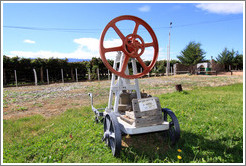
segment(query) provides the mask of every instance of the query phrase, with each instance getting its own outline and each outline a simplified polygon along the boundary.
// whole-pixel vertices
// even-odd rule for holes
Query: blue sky
[[[215,59],[221,51],[226,47],[238,51],[243,55],[243,2],[239,3],[232,2],[218,3],[167,3],[164,1],[160,3],[64,3],[3,3],[3,49],[2,51],[4,55],[31,58],[39,57],[44,58],[54,57],[63,58],[70,58],[89,59],[93,57],[99,57],[99,39],[102,31],[109,21],[118,16],[123,15],[134,15],[146,21],[153,29],[157,37],[159,45],[159,60],[166,59],[168,41],[169,23],[172,22],[171,37],[171,59],[175,59],[190,41],[200,42],[206,54],[206,59],[210,59],[212,55]],[[117,36],[109,31],[105,43],[112,47],[121,41]],[[131,23],[124,23],[119,28],[126,34],[131,32]],[[143,60],[151,59],[153,55],[152,50],[146,50]],[[148,33],[140,30],[139,32],[146,41],[148,40]]]

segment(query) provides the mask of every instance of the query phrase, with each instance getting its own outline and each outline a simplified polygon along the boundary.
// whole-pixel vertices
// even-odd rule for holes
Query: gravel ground
[[[89,92],[92,92],[94,97],[94,105],[102,104],[103,103],[107,103],[108,99],[108,95],[110,87],[110,80],[102,81],[67,83],[63,83],[46,85],[34,86],[13,87],[3,88],[3,119],[18,118],[28,116],[36,114],[40,114],[46,117],[51,117],[55,115],[59,114],[70,108],[78,108],[84,106],[90,106],[90,99],[88,95]],[[238,75],[210,76],[200,76],[178,75],[178,76],[142,78],[143,79],[139,79],[140,90],[148,93],[152,95],[158,95],[160,94],[174,92],[176,84],[182,84],[183,90],[188,90],[192,89],[196,87],[209,86],[220,86],[243,82],[243,76]]]

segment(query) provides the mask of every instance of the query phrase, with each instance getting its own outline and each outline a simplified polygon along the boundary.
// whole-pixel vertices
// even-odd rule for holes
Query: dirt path
[[[107,103],[108,99],[108,95],[110,87],[110,81],[106,81],[82,82],[74,83],[56,84],[36,86],[14,87],[8,88],[4,88],[3,95],[3,119],[18,118],[28,116],[36,114],[40,114],[46,117],[50,117],[61,113],[70,108],[78,108],[84,106],[90,106],[90,99],[88,95],[89,92],[92,92],[94,97],[94,105],[105,103]],[[177,75],[179,76],[159,77],[153,77],[149,78],[139,79],[140,90],[148,93],[152,95],[156,95],[165,93],[174,92],[176,84],[182,84],[183,90],[189,90],[195,87],[210,86],[219,86],[226,85],[243,82],[243,76],[236,75],[216,76],[199,76]]]

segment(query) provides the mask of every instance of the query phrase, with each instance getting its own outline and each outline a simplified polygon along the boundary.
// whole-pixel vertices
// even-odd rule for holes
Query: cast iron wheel
[[[113,156],[117,157],[120,156],[121,146],[121,132],[119,124],[117,118],[113,113],[110,113],[106,115],[104,119],[104,134],[103,139],[107,145],[111,148]]]
[[[178,120],[174,113],[169,109],[167,108],[163,108],[162,110],[164,114],[164,121],[170,122],[169,123],[169,127],[168,134],[172,145],[176,144],[178,141],[180,137],[180,128]]]

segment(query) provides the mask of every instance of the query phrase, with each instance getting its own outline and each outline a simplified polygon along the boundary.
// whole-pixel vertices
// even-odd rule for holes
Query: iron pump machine
[[[115,18],[108,23],[101,34],[100,41],[100,56],[105,66],[112,72],[111,85],[109,95],[108,106],[104,109],[96,109],[93,105],[93,98],[92,93],[90,93],[92,110],[94,111],[96,120],[98,123],[99,117],[103,117],[104,127],[104,132],[103,139],[111,149],[114,156],[119,156],[121,149],[121,138],[123,134],[127,134],[131,135],[162,131],[168,131],[171,143],[175,144],[179,140],[180,134],[180,129],[178,121],[174,113],[169,109],[163,107],[162,109],[158,98],[147,94],[148,93],[141,93],[139,87],[138,78],[143,76],[150,72],[157,60],[159,48],[157,38],[151,27],[144,21],[136,16],[124,15]],[[105,36],[110,27],[118,34],[118,35],[122,41],[122,45],[117,47],[105,48],[104,45]],[[133,21],[135,25],[132,33],[125,36],[116,25],[116,23],[124,20]],[[150,64],[146,65],[141,57],[144,53],[146,47],[152,47],[154,50],[154,55]],[[142,37],[138,35],[138,30],[140,25],[145,28],[152,38],[152,42],[145,43]],[[114,61],[113,66],[110,65],[106,58],[105,54],[111,52],[117,52]],[[141,73],[137,73],[137,67],[136,62],[137,60],[143,69]],[[128,64],[131,64],[132,68],[133,74],[130,74]],[[99,110],[104,110],[104,112],[100,112]],[[132,79],[133,83],[129,80]],[[113,96],[114,98],[114,105],[113,102]]]

